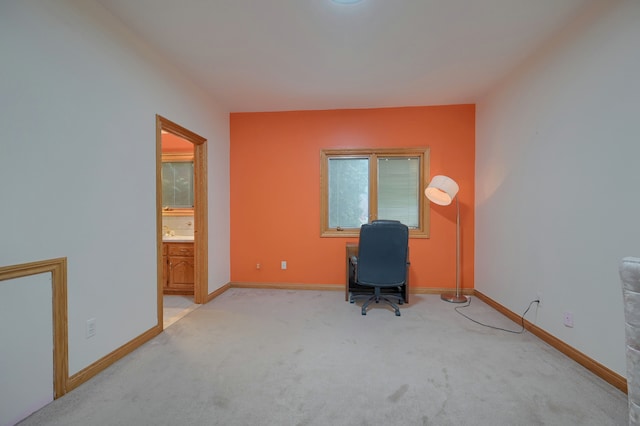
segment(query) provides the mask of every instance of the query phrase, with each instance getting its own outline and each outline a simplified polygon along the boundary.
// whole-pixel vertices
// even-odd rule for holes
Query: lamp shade
[[[458,184],[452,179],[443,175],[435,175],[425,190],[425,196],[432,202],[436,204],[445,206],[451,204],[456,195],[459,190]]]

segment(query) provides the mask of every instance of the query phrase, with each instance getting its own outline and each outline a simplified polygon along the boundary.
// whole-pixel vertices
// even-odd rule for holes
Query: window
[[[194,204],[194,178],[193,155],[167,154],[163,154],[161,174],[162,178],[162,203],[164,215],[192,215]]]
[[[428,237],[429,204],[423,195],[429,164],[429,148],[412,148],[408,149],[344,150],[322,150],[321,158],[321,237],[345,237],[358,236],[360,225],[378,219],[398,220],[408,226],[412,237]]]

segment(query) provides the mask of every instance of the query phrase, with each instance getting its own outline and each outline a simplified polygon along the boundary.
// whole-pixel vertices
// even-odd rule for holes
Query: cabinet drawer
[[[185,244],[168,244],[168,256],[194,256],[194,248],[192,243],[187,243]]]

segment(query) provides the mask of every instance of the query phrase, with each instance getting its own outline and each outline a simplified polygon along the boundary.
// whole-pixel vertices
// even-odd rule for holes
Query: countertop
[[[194,236],[190,236],[170,235],[163,235],[162,239],[164,243],[165,242],[193,242],[194,240]]]

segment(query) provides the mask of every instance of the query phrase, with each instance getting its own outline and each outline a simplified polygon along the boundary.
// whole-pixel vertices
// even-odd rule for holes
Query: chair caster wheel
[[[395,314],[397,316],[401,316],[400,312],[398,311],[396,311]]]
[[[364,317],[366,315],[366,311],[362,311],[361,315],[362,314]]]

